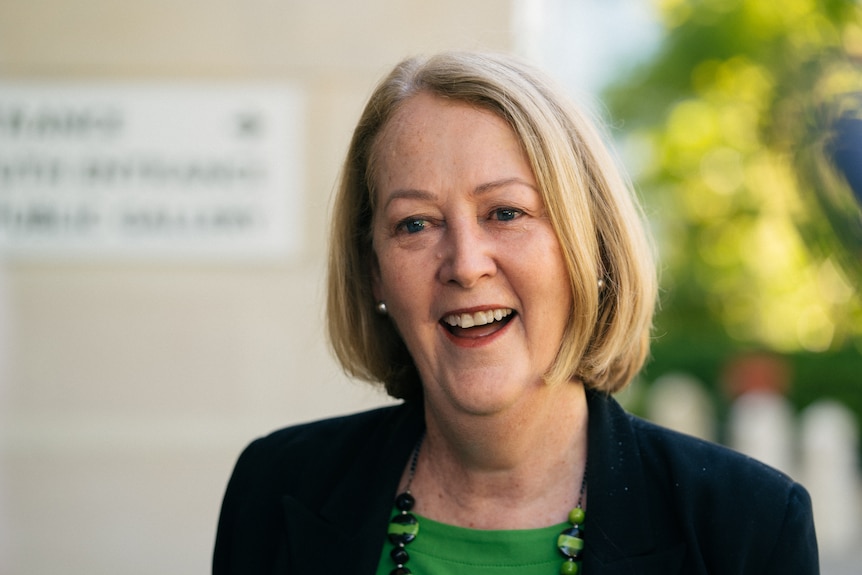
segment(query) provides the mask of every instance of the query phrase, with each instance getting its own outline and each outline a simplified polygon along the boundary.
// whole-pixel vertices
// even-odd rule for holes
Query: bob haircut
[[[421,397],[422,387],[414,362],[392,321],[376,312],[372,291],[372,271],[375,260],[372,245],[372,222],[375,206],[374,172],[376,139],[399,105],[420,92],[490,111],[507,121],[521,143],[536,178],[551,223],[561,245],[574,304],[555,361],[544,378],[549,385],[575,379],[596,390],[612,394],[626,386],[641,368],[647,356],[657,289],[653,252],[640,210],[627,178],[623,175],[595,123],[537,71],[509,56],[468,52],[446,52],[429,57],[405,59],[377,86],[364,110],[353,135],[334,202],[328,269],[327,322],[331,348],[348,375],[374,382],[382,382],[391,396],[406,399]]]

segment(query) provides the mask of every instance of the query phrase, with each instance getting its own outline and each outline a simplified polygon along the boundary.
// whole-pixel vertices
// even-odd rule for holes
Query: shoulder
[[[250,472],[257,477],[279,482],[283,488],[301,478],[306,473],[296,474],[296,469],[309,470],[314,469],[322,474],[329,467],[337,467],[353,460],[357,454],[368,448],[382,445],[397,428],[417,426],[417,407],[409,404],[400,404],[354,414],[300,424],[277,430],[250,443],[243,452],[236,465],[234,476]]]
[[[782,472],[729,448],[669,430],[634,416],[628,415],[637,440],[646,476],[652,479],[657,498],[665,502],[665,510],[671,510],[688,541],[696,541],[708,564],[721,564],[738,572],[772,573],[777,565],[796,562],[790,572],[815,572],[794,570],[816,562],[817,554],[810,497],[804,487]],[[732,546],[737,541],[737,557],[726,556],[726,546]]]
[[[679,485],[680,489],[695,488],[699,485],[714,487],[714,483],[741,486],[762,486],[772,488],[790,488],[794,482],[788,475],[757,460],[724,446],[673,431],[632,415],[627,414],[638,441],[643,463],[657,471],[664,469],[668,476],[685,483]]]
[[[649,483],[667,490],[680,491],[708,489],[729,490],[734,486],[764,485],[773,488],[781,486],[788,487],[794,483],[788,476],[762,463],[729,448],[670,430],[627,412],[610,396],[592,392],[589,397],[590,417],[590,432],[597,441],[590,446],[604,451],[611,450],[618,460],[627,460],[644,471]]]
[[[397,467],[410,449],[409,441],[421,432],[423,422],[421,405],[402,404],[356,414],[292,426],[271,433],[252,442],[239,457],[227,486],[220,513],[213,559],[213,573],[254,573],[273,572],[275,561],[285,557],[283,548],[286,519],[284,508],[289,500],[304,510],[310,523],[326,505],[336,502],[348,517],[363,517],[362,513],[350,513],[349,507],[374,498],[373,486],[381,482],[387,490],[386,481],[397,481]]]
[[[818,559],[810,498],[804,488],[785,474],[729,448],[672,431],[627,413],[614,399],[604,394],[590,393],[588,399],[590,410],[589,432],[591,471],[590,499],[594,513],[601,512],[594,524],[612,544],[602,549],[606,559],[616,558],[621,548],[639,552],[677,546],[686,550],[686,573],[730,573],[768,575],[783,573],[816,573]]]

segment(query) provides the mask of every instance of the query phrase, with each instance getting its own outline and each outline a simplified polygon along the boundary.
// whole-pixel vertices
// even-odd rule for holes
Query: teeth
[[[493,310],[481,311],[471,314],[453,314],[445,317],[444,322],[449,325],[454,327],[469,328],[476,326],[486,325],[495,321],[500,321],[504,318],[512,314],[513,310],[509,308],[503,308]]]

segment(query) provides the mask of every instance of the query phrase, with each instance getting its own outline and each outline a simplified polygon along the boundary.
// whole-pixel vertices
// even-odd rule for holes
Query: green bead
[[[580,562],[576,561],[565,561],[560,568],[560,575],[578,575],[580,572]]]
[[[389,540],[395,545],[402,544],[406,544],[411,542],[417,537],[419,530],[419,524],[415,517],[411,514],[403,513],[392,518],[389,524],[387,532]]]
[[[557,547],[563,555],[568,558],[578,558],[583,550],[584,548],[584,541],[580,536],[580,530],[576,527],[572,527],[562,532],[559,536],[557,542]]]
[[[575,507],[570,511],[569,516],[569,522],[575,525],[579,525],[583,523],[585,519],[585,514],[584,510],[579,507]]]

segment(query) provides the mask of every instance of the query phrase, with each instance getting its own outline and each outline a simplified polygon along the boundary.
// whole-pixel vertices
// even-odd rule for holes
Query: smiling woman
[[[560,96],[552,82],[536,71],[483,55],[463,54],[402,62],[375,92],[359,122],[345,166],[342,187],[335,206],[330,259],[329,322],[333,348],[348,372],[361,379],[384,382],[392,396],[407,398],[420,394],[414,361],[392,323],[376,316],[363,304],[373,297],[370,283],[353,280],[372,277],[371,213],[376,213],[377,203],[405,196],[429,199],[433,191],[410,187],[390,191],[386,200],[371,191],[394,176],[385,169],[386,159],[424,141],[401,134],[402,142],[382,141],[410,121],[411,113],[400,113],[417,94],[456,104],[461,113],[470,108],[483,111],[484,121],[506,126],[506,138],[526,170],[520,183],[533,187],[534,199],[558,239],[573,299],[571,314],[554,364],[545,376],[548,381],[565,381],[574,376],[590,382],[592,387],[613,392],[625,386],[641,366],[646,355],[656,289],[651,247],[644,233],[640,211],[597,126],[582,110]],[[502,180],[477,183],[476,193],[513,189],[517,181],[503,181],[513,176],[497,175]],[[404,214],[411,229],[433,223],[435,218]],[[501,206],[511,218],[521,215],[516,206]],[[498,221],[506,218],[503,211],[496,211]],[[598,280],[607,288],[599,295]],[[465,128],[455,142],[469,134]]]
[[[364,574],[465,574],[736,573],[817,573],[817,554],[808,493],[790,478],[721,447],[673,433],[625,413],[609,394],[627,386],[646,356],[657,287],[649,244],[635,199],[594,124],[534,69],[509,57],[468,53],[446,53],[400,63],[374,92],[354,133],[335,205],[329,267],[328,329],[334,351],[348,374],[384,385],[403,405],[285,429],[253,443],[239,460],[224,500],[214,559],[214,574],[318,572],[335,549],[350,564],[337,567]]]
[[[422,92],[404,102],[387,123],[374,144],[371,162],[376,166],[370,192],[377,206],[372,221],[372,291],[376,301],[385,301],[392,324],[402,338],[419,373],[424,395],[441,394],[437,405],[486,412],[526,398],[526,389],[544,390],[543,378],[553,362],[572,311],[572,296],[560,247],[526,155],[513,131],[505,121],[490,111]],[[457,328],[445,318],[457,318]],[[488,321],[497,312],[501,321]]]

